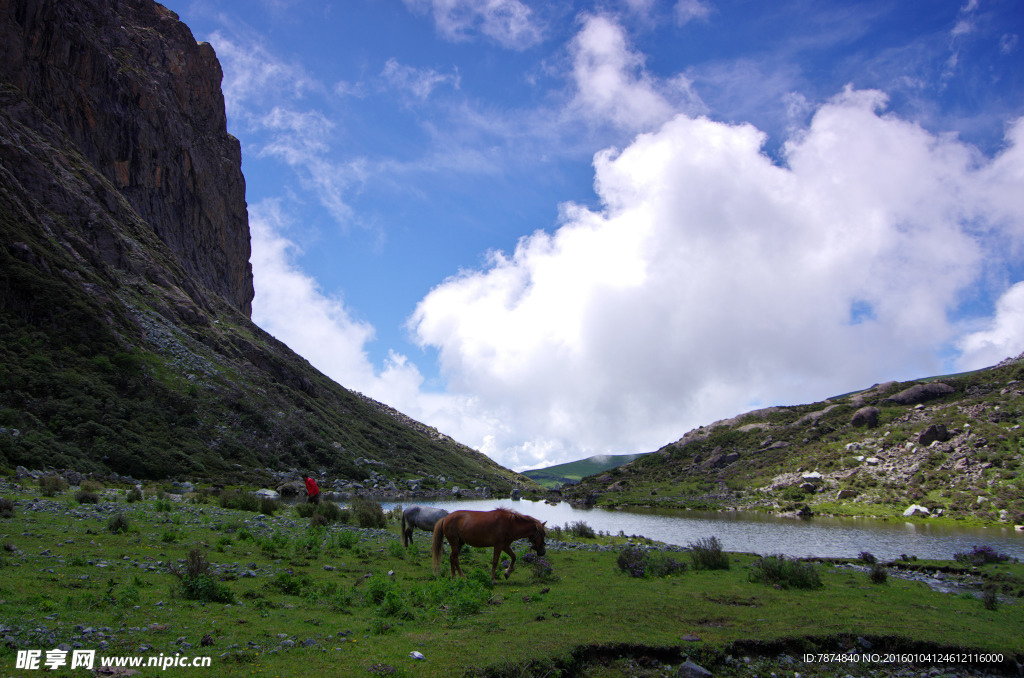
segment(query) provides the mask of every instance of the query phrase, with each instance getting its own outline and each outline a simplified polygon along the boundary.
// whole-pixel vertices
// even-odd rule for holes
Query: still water
[[[988,545],[1005,554],[1024,560],[1024,533],[1014,531],[1012,527],[969,528],[893,520],[887,521],[864,519],[817,517],[802,519],[783,518],[750,512],[706,512],[694,511],[581,509],[563,503],[553,506],[543,502],[492,499],[488,500],[424,501],[420,504],[455,510],[489,510],[503,505],[557,526],[582,520],[595,530],[613,534],[640,535],[662,542],[684,546],[699,539],[716,536],[727,551],[786,555],[796,557],[857,557],[860,552],[867,551],[884,560],[894,559],[903,554],[932,559],[952,559],[955,553],[969,551],[976,545]],[[394,503],[383,503],[385,510],[393,509]]]

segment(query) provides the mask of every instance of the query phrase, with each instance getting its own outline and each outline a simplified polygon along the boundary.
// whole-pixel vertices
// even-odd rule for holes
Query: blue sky
[[[241,139],[253,244],[254,320],[341,384],[377,398],[520,471],[599,454],[652,451],[700,425],[762,406],[813,401],[880,382],[981,367],[1024,352],[1024,11],[1020,0],[865,2],[728,2],[717,0],[608,0],[600,2],[509,0],[350,0],[328,3],[287,0],[183,0],[169,3],[200,40],[213,43],[223,67],[229,131]]]

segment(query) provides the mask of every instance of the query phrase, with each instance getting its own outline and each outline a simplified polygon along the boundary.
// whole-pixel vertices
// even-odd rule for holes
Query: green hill
[[[522,475],[529,477],[544,487],[550,489],[558,489],[564,485],[578,482],[585,477],[603,472],[633,461],[643,456],[643,454],[628,454],[624,455],[599,455],[568,463],[523,472]]]

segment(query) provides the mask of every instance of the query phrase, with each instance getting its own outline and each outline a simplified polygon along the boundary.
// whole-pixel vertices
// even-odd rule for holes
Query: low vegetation
[[[108,487],[98,504],[79,505],[70,495],[39,499],[37,487],[0,488],[19,509],[3,523],[0,624],[11,641],[0,648],[0,667],[13,668],[16,649],[79,643],[91,650],[101,642],[81,629],[103,629],[107,655],[182,654],[213,657],[217,676],[294,675],[296,665],[311,673],[335,676],[342,665],[349,674],[431,677],[472,676],[574,675],[583,678],[650,674],[630,667],[643,657],[658,657],[663,665],[679,665],[684,654],[719,675],[730,675],[726,658],[854,649],[858,638],[871,640],[877,648],[944,647],[1003,653],[1020,661],[1019,629],[1024,627],[1024,565],[996,557],[981,565],[914,561],[888,563],[885,585],[874,585],[861,560],[831,564],[722,552],[716,537],[696,541],[685,550],[667,551],[650,544],[613,545],[619,537],[561,535],[570,545],[539,557],[519,542],[517,568],[510,579],[490,584],[490,549],[467,549],[461,557],[467,578],[434,576],[427,548],[401,546],[396,522],[386,513],[384,528],[359,528],[354,516],[316,526],[311,518],[330,504],[283,506],[271,515],[256,510],[224,508],[200,494],[161,499],[154,495],[129,503],[124,493]],[[942,594],[896,575],[907,566],[977,570],[991,586],[978,596]],[[608,673],[615,662],[623,663],[622,673]],[[793,668],[811,676],[809,665]]]

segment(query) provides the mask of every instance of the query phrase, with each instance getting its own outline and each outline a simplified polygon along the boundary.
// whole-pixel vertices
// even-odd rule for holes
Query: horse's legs
[[[513,571],[516,560],[516,555],[512,549],[510,544],[504,546],[504,551],[509,554],[511,561],[509,567],[505,571],[504,575],[507,580]],[[495,562],[496,564],[498,557],[498,550],[496,546]],[[493,578],[493,572],[492,574],[492,580]]]
[[[496,570],[502,550],[501,544],[497,544],[494,548],[492,562],[491,577],[491,581],[493,585],[495,582],[495,574]],[[506,576],[507,579],[507,573]]]
[[[461,544],[458,539],[453,540],[449,539],[449,543],[451,547],[452,552],[450,557],[451,573],[452,578],[454,578],[457,572],[459,576],[464,576],[464,575],[459,562],[459,552],[461,548]]]

